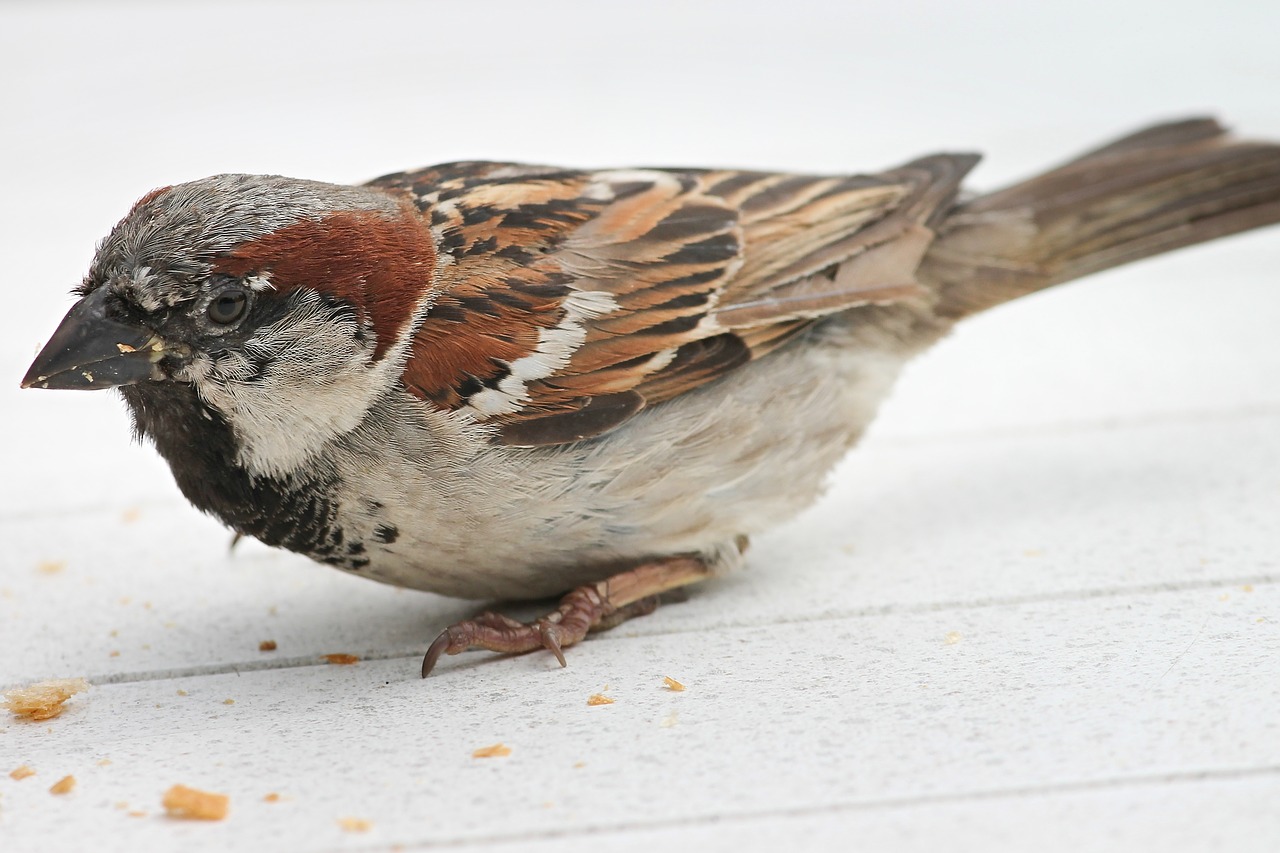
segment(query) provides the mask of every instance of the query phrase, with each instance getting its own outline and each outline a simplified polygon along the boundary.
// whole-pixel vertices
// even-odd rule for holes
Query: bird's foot
[[[645,563],[597,583],[581,586],[566,594],[555,611],[530,623],[524,623],[494,612],[487,612],[453,625],[440,634],[428,649],[422,664],[422,676],[426,678],[442,655],[454,655],[473,647],[506,654],[518,654],[544,648],[553,653],[562,666],[566,665],[563,649],[582,640],[589,632],[611,628],[633,617],[646,615],[656,609],[660,593],[705,579],[708,573],[706,565],[697,557],[679,556]]]

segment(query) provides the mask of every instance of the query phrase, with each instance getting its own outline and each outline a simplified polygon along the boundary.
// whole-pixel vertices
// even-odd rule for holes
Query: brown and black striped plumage
[[[585,172],[495,163],[457,163],[377,179],[370,186],[409,193],[431,226],[440,254],[439,295],[420,325],[403,379],[410,390],[433,404],[500,422],[502,439],[516,444],[551,444],[595,435],[617,426],[644,405],[657,403],[708,382],[781,344],[817,317],[860,305],[887,303],[920,295],[914,272],[932,239],[931,220],[953,200],[959,180],[976,160],[975,156],[936,156],[876,177],[815,177],[754,172],[643,170]]]

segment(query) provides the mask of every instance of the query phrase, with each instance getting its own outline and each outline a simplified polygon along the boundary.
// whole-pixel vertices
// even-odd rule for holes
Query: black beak
[[[73,389],[104,389],[162,377],[156,365],[163,352],[158,338],[148,330],[116,321],[106,316],[107,287],[100,287],[72,307],[33,363],[22,381],[22,388]]]

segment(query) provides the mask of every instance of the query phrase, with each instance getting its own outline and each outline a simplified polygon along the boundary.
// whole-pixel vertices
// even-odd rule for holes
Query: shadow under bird
[[[426,652],[424,676],[441,656],[475,646],[501,652],[560,651],[590,632],[652,609],[662,593],[739,567],[748,536],[788,519],[819,496],[825,475],[865,430],[904,364],[969,315],[1050,286],[1137,259],[1280,221],[1280,145],[1236,140],[1210,119],[1152,126],[1004,190],[968,198],[957,192],[976,155],[940,153],[876,175],[819,176],[708,169],[577,170],[493,162],[455,162],[345,187],[274,176],[222,175],[148,192],[102,242],[73,306],[22,382],[26,388],[120,389],[139,434],[154,442],[189,501],[241,533],[378,581],[459,597],[519,599],[565,594],[557,610],[527,625],[491,612],[445,629]]]

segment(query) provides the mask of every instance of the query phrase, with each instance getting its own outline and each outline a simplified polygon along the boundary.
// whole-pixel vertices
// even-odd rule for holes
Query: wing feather
[[[438,294],[416,332],[404,373],[405,388],[436,405],[497,423],[497,440],[510,444],[552,444],[579,440],[611,430],[644,407],[677,397],[783,345],[818,317],[855,307],[916,298],[923,293],[913,274],[934,236],[929,226],[952,203],[959,181],[977,159],[967,155],[937,155],[876,176],[826,177],[723,170],[638,170],[578,171],[514,164],[468,162],[387,176],[373,183],[412,195],[433,231],[443,262],[437,274]]]

